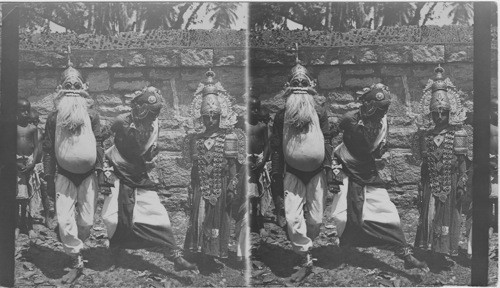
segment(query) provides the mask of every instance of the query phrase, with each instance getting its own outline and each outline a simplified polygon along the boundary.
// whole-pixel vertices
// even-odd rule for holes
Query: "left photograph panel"
[[[246,138],[245,134],[246,90],[247,3],[187,2],[108,2],[66,3],[19,3],[18,85],[16,113],[17,135],[16,165],[17,173],[15,236],[15,286],[43,285],[95,287],[248,286],[248,237],[245,183]],[[15,95],[1,95],[2,101]],[[2,50],[7,40],[2,34]]]

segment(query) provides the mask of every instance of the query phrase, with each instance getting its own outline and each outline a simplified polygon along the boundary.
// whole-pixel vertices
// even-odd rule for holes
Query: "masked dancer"
[[[343,175],[339,193],[334,197],[333,206],[333,217],[336,223],[341,246],[358,246],[362,247],[379,246],[384,246],[395,251],[397,255],[404,259],[405,269],[420,268],[427,270],[426,264],[413,257],[411,247],[407,244],[396,206],[391,201],[383,181],[379,176],[375,159],[381,158],[386,149],[386,142],[388,130],[387,119],[387,113],[390,103],[390,92],[387,86],[380,83],[364,89],[360,94],[361,109],[346,113],[340,121],[339,127],[343,132],[343,142],[335,150],[335,158],[341,165]]]
[[[204,131],[199,133],[188,135],[185,140],[184,162],[187,167],[191,167],[191,185],[190,194],[191,210],[188,230],[184,247],[193,252],[200,252],[201,259],[204,267],[211,267],[221,269],[223,265],[218,258],[228,258],[232,201],[237,198],[238,172],[245,160],[246,152],[246,143],[244,132],[239,129],[233,129],[236,122],[236,114],[233,110],[229,95],[219,82],[214,81],[215,73],[211,70],[206,73],[207,78],[205,83],[200,83],[191,106],[191,114],[197,124],[203,123]]]
[[[300,282],[312,272],[313,262],[311,251],[314,239],[318,236],[323,218],[324,203],[327,191],[326,168],[330,166],[325,147],[329,138],[324,136],[324,132],[328,133],[330,129],[326,112],[318,106],[314,97],[319,96],[314,88],[315,84],[308,70],[303,66],[299,64],[297,59],[297,64],[293,67],[284,91],[285,107],[275,115],[272,131],[272,140],[273,150],[277,154],[272,157],[273,176],[283,177],[284,199],[284,206],[288,236],[292,244],[293,251],[301,257],[301,268],[293,274],[290,280],[294,282]]]
[[[450,79],[443,77],[444,69],[439,66],[434,70],[437,74],[435,79],[428,82],[421,101],[421,108],[425,123],[423,123],[425,128],[417,132],[414,143],[418,145],[414,150],[416,158],[422,160],[421,171],[421,183],[419,192],[420,206],[420,217],[415,242],[415,246],[433,251],[434,263],[448,268],[454,263],[446,256],[458,256],[460,233],[462,222],[462,202],[466,196],[468,175],[467,174],[467,155],[472,156],[472,142],[468,140],[469,136],[462,125],[466,115],[466,110],[461,105],[459,96]],[[427,128],[431,123],[431,118],[434,125]]]
[[[157,246],[166,248],[166,253],[174,261],[174,270],[189,270],[197,272],[197,267],[183,258],[182,249],[177,246],[167,210],[162,204],[156,191],[158,184],[152,181],[148,173],[148,167],[158,153],[159,122],[158,118],[162,105],[162,96],[159,90],[154,87],[148,87],[136,92],[130,102],[132,108],[131,113],[118,116],[111,125],[111,131],[114,135],[114,145],[106,151],[106,160],[104,164],[105,181],[106,185],[111,187],[111,192],[106,198],[103,206],[102,217],[107,228],[110,247],[117,263],[120,249],[137,249]]]
[[[62,281],[72,282],[80,275],[84,266],[82,251],[84,247],[84,242],[90,235],[90,231],[94,220],[95,206],[97,198],[98,178],[103,180],[102,167],[103,152],[100,125],[99,114],[91,108],[94,102],[88,92],[88,87],[79,71],[72,67],[69,61],[69,66],[62,74],[61,83],[57,88],[57,94],[54,102],[56,110],[48,115],[46,123],[43,144],[44,154],[43,158],[45,178],[49,195],[55,192],[58,232],[65,252],[73,258],[73,268]]]

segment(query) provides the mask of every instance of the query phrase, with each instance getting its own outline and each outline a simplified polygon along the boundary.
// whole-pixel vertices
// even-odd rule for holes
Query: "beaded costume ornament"
[[[436,76],[435,80],[429,79],[424,91],[424,94],[420,102],[419,110],[423,118],[416,123],[427,128],[432,125],[431,112],[446,111],[450,112],[449,124],[456,125],[462,124],[466,117],[467,109],[462,106],[459,94],[455,86],[449,78],[444,78],[443,74],[445,71],[440,65],[434,69]]]
[[[445,203],[452,189],[453,160],[456,154],[463,154],[472,160],[472,139],[473,132],[468,125],[463,125],[466,115],[467,109],[462,107],[458,91],[449,78],[443,78],[444,69],[439,66],[434,70],[437,74],[435,80],[429,80],[424,92],[420,105],[421,110],[424,129],[417,131],[412,142],[413,155],[417,161],[426,160],[430,188],[433,195],[440,201]],[[431,132],[433,123],[431,116],[432,112],[443,112],[449,110],[449,126],[445,129],[436,134]],[[461,180],[465,186],[466,177]]]
[[[214,82],[215,74],[211,69],[205,73],[207,78],[205,81],[200,83],[194,95],[195,95],[190,107],[189,113],[197,124],[202,124],[202,116],[207,115],[211,116],[219,114],[220,116],[220,128],[233,128],[237,121],[237,114],[234,112],[231,101],[231,97],[223,87],[221,82]]]
[[[245,146],[246,142],[244,132],[240,129],[234,129],[237,119],[237,115],[233,110],[232,104],[230,100],[230,96],[220,83],[214,81],[215,74],[211,69],[205,73],[207,78],[204,82],[200,83],[197,90],[193,101],[190,107],[190,114],[198,124],[202,124],[202,116],[215,116],[220,115],[220,130],[212,135],[196,134],[187,135],[184,140],[183,151],[183,158],[177,162],[182,167],[187,168],[191,168],[193,164],[197,166],[199,185],[202,197],[212,205],[217,205],[219,198],[228,187],[224,187],[223,179],[226,177],[227,158],[236,158],[240,164],[245,160],[246,152]],[[213,229],[211,237],[218,238],[218,229]],[[230,181],[235,181],[235,179],[230,179]]]

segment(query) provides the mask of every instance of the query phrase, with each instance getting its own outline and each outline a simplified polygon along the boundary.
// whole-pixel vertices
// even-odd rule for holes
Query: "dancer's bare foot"
[[[30,243],[35,243],[36,238],[37,240],[37,235],[35,231],[33,230],[29,230],[28,232],[28,236]]]
[[[404,268],[407,269],[411,269],[416,268],[420,269],[426,273],[430,271],[428,267],[425,262],[417,260],[413,255],[407,255],[405,256],[404,257]]]
[[[181,256],[174,258],[174,269],[177,271],[188,270],[196,274],[200,273],[199,272],[197,265],[193,263],[189,262]]]
[[[64,284],[70,284],[77,280],[82,274],[83,270],[84,269],[72,268],[69,272],[62,277],[61,282]]]
[[[312,266],[301,266],[298,271],[291,275],[290,280],[293,283],[299,283],[303,281],[312,271]]]
[[[51,229],[50,224],[50,218],[47,212],[44,216],[44,226],[48,228],[49,229]]]
[[[307,251],[304,258],[303,257],[303,262],[301,266],[298,271],[291,275],[290,280],[293,283],[299,283],[301,282],[312,272],[313,262],[315,259],[312,258],[312,255],[310,251]]]
[[[283,209],[281,209],[277,214],[277,224],[282,228],[284,228],[286,225],[286,221],[285,214]]]
[[[261,238],[267,238],[268,236],[268,234],[266,230],[264,229],[266,228],[262,228],[259,230],[259,234]]]
[[[64,284],[70,284],[77,280],[83,273],[84,263],[83,256],[79,253],[76,258],[73,261],[73,266],[69,272],[62,277],[61,282]]]
[[[445,270],[450,270],[455,264],[456,263],[447,256],[447,255],[440,253],[434,253],[432,256],[432,260],[434,265],[439,267]]]
[[[195,274],[198,274],[199,272],[197,265],[186,260],[183,256],[182,250],[178,249],[177,249],[173,251],[172,255],[174,264],[174,270],[177,271],[187,270]]]
[[[220,260],[218,257],[214,257],[212,258],[214,263],[215,263],[215,267],[219,270],[223,269],[225,266],[226,265],[222,262]]]

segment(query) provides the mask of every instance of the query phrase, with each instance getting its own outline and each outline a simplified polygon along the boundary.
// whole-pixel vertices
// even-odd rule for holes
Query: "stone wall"
[[[194,132],[193,123],[188,114],[188,109],[199,82],[205,79],[204,73],[211,67],[216,74],[216,80],[220,81],[233,98],[233,102],[240,116],[244,115],[245,107],[245,43],[246,36],[244,31],[200,31],[163,31],[145,34],[124,33],[113,38],[90,35],[58,34],[44,35],[21,35],[19,83],[19,97],[26,97],[41,114],[43,126],[48,112],[53,109],[52,99],[62,71],[67,67],[67,45],[71,43],[71,60],[76,68],[82,72],[90,87],[91,94],[97,100],[103,126],[108,124],[111,119],[119,114],[128,112],[130,108],[124,101],[124,96],[151,84],[162,91],[165,105],[160,116],[161,128],[159,146],[161,151],[158,158],[158,177],[163,185],[162,194],[171,199],[165,203],[173,210],[181,210],[186,204],[190,173],[176,164],[176,158],[180,157],[183,137],[188,133]],[[200,41],[204,39],[211,39],[211,41]]]
[[[161,116],[160,177],[163,182],[162,194],[177,200],[168,202],[172,209],[181,209],[185,202],[190,172],[180,168],[174,160],[180,156],[181,138],[193,129],[193,124],[188,117],[187,109],[196,88],[208,67],[213,67],[218,79],[235,99],[240,116],[244,114],[245,68],[247,61],[245,57],[245,31],[153,31],[147,34],[124,33],[113,37],[67,34],[33,35],[21,34],[19,96],[28,98],[41,113],[43,124],[47,114],[52,108],[52,97],[60,75],[66,66],[66,46],[71,43],[73,65],[82,71],[90,85],[90,90],[97,100],[104,124],[116,115],[129,111],[123,96],[147,85],[153,85],[162,90],[166,105]],[[471,27],[448,26],[444,27],[386,27],[376,30],[359,29],[344,33],[300,31],[267,31],[250,33],[250,58],[252,87],[260,95],[268,111],[273,112],[283,106],[283,101],[275,96],[283,86],[286,76],[295,62],[294,43],[299,43],[299,58],[317,80],[318,90],[326,99],[331,121],[335,122],[344,113],[357,107],[353,95],[359,89],[376,82],[382,82],[389,86],[394,96],[390,111],[389,152],[384,157],[382,174],[389,183],[391,191],[401,192],[414,191],[419,180],[419,168],[412,160],[409,147],[411,134],[417,130],[414,120],[417,105],[427,80],[434,75],[433,69],[440,63],[446,70],[446,74],[464,93],[464,101],[472,101],[473,48]],[[492,95],[497,98],[497,29],[492,31]]]
[[[393,99],[389,112],[389,151],[380,163],[383,168],[381,175],[388,181],[390,190],[402,193],[408,191],[415,192],[420,176],[419,165],[412,160],[410,148],[411,136],[417,129],[414,118],[418,112],[418,103],[428,79],[435,77],[434,68],[439,64],[446,69],[445,75],[463,92],[463,101],[471,105],[473,85],[473,56],[472,27],[450,26],[446,27],[385,27],[378,30],[359,29],[344,33],[335,33],[300,31],[256,31],[250,33],[250,56],[252,88],[261,98],[265,107],[272,113],[283,107],[284,101],[276,96],[283,87],[290,69],[295,63],[296,54],[293,43],[299,43],[299,59],[310,71],[317,82],[317,89],[320,94],[325,96],[331,122],[336,122],[345,112],[355,109],[359,104],[355,102],[355,92],[374,83],[382,82],[388,86],[393,94]],[[496,30],[493,30],[492,65],[492,95],[497,98],[497,63]]]

